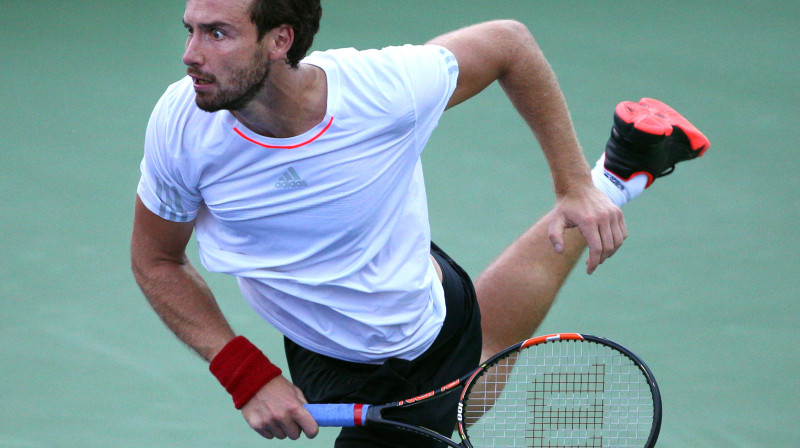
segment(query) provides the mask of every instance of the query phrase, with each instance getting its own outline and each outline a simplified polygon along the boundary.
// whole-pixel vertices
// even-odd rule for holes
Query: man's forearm
[[[546,157],[553,175],[556,193],[560,196],[592,185],[590,171],[575,134],[565,100],[554,73],[530,31],[522,23],[512,20],[498,20],[478,24],[438,36],[428,43],[446,47],[455,55],[459,65],[458,85],[448,101],[448,108],[454,107],[477,94],[493,82],[498,81],[518,112],[534,133]]]
[[[590,167],[586,161],[575,133],[565,99],[553,71],[531,34],[525,33],[524,37],[519,37],[519,46],[511,63],[498,81],[515,107],[534,133],[549,164],[553,177],[556,194],[560,196],[577,187],[591,185]]]
[[[235,335],[220,309],[210,289],[194,267],[187,261],[182,263],[166,262],[146,264],[133,260],[133,272],[140,287],[152,307],[167,326],[180,340],[189,346],[209,362]]]

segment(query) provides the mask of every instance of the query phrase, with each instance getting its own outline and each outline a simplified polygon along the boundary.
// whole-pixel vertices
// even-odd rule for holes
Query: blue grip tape
[[[324,427],[348,427],[363,426],[366,422],[366,416],[369,405],[362,405],[360,418],[358,422],[356,420],[356,404],[307,404],[304,405],[314,418],[319,426]]]

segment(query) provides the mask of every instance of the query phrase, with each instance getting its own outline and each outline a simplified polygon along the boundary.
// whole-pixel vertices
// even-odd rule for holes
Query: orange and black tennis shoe
[[[637,103],[630,101],[621,102],[616,107],[611,135],[606,146],[604,168],[626,181],[638,174],[645,173],[648,177],[647,188],[651,185],[655,179],[672,173],[676,164],[682,161],[690,160],[703,155],[710,145],[709,140],[693,125],[684,117],[669,106],[657,100],[644,98]]]

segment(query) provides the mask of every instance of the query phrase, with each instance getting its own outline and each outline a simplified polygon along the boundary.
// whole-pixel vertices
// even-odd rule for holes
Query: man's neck
[[[303,134],[317,125],[324,119],[327,109],[327,80],[323,70],[313,65],[302,64],[296,69],[292,69],[286,64],[280,63],[272,67],[266,86],[248,105],[241,109],[230,111],[247,128],[261,135],[274,138],[288,138]]]

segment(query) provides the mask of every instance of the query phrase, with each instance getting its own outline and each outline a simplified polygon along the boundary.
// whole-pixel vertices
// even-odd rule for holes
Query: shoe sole
[[[638,137],[646,139],[663,138],[672,135],[675,128],[679,128],[687,137],[691,149],[699,152],[693,158],[702,156],[711,145],[707,137],[679,113],[669,106],[662,102],[651,98],[642,98],[639,102],[625,101],[618,104],[615,110],[617,118],[628,125],[644,134]]]

